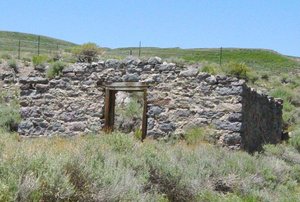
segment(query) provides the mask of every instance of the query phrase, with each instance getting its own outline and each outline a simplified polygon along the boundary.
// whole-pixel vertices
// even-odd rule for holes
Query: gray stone
[[[200,82],[211,76],[212,75],[208,75],[210,74],[204,72],[200,72],[197,76],[198,82]]]
[[[7,78],[3,78],[5,79],[3,80],[5,84],[11,84],[15,82],[15,79],[12,77],[13,78],[9,77],[5,77]]]
[[[138,66],[141,62],[141,61],[138,57],[130,56],[129,56],[127,57],[123,60],[123,63],[126,65],[133,65]]]
[[[35,69],[36,70],[42,73],[44,73],[46,70],[47,69],[50,67],[46,67],[45,64],[40,64],[34,67]]]
[[[53,122],[55,123],[51,123],[47,129],[48,131],[59,132],[65,132],[65,129],[62,124],[58,122]]]
[[[208,77],[204,80],[208,83],[211,84],[217,84],[217,80],[215,76],[214,77],[213,75]]]
[[[143,71],[151,71],[154,66],[152,65],[146,65],[143,67]]]
[[[120,61],[115,59],[108,59],[110,60],[106,60],[105,64],[105,68],[109,68],[118,69],[120,66]]]
[[[28,84],[26,83],[34,84],[38,83],[42,84],[46,84],[48,83],[48,79],[41,77],[21,77],[19,80],[20,83],[23,84]]]
[[[239,122],[233,122],[233,123],[231,122],[219,120],[214,120],[213,122],[215,125],[217,129],[228,130],[228,131],[239,132],[241,131],[241,126],[243,125]]]
[[[74,66],[67,66],[69,67],[65,67],[62,71],[63,74],[72,73],[74,72]]]
[[[0,79],[3,80],[7,78],[14,78],[15,76],[15,74],[11,71],[6,71],[2,73],[0,73]]]
[[[155,138],[159,138],[163,136],[164,135],[161,131],[157,130],[150,130],[148,131],[147,132],[147,136],[150,137],[148,136]]]
[[[70,123],[69,126],[69,130],[72,131],[84,131],[86,127],[86,125],[84,123],[80,122],[72,122],[74,123]]]
[[[77,74],[75,75],[82,73],[84,73],[86,70],[87,69],[89,68],[89,64],[82,63],[78,63],[74,65],[73,68],[73,72]]]
[[[210,111],[204,110],[197,113],[199,114],[201,118],[210,119],[210,120],[214,119],[218,119],[224,115],[224,112],[215,111],[211,110]]]
[[[187,117],[192,113],[187,109],[180,109],[175,111],[174,110],[174,114],[178,117]]]
[[[32,107],[22,107],[20,110],[20,114],[22,118],[30,117],[32,113],[32,111],[36,110],[36,108]]]
[[[231,113],[230,115],[229,113],[228,121],[233,122],[241,122],[242,120],[242,114],[240,113]]]
[[[157,65],[156,64],[156,68],[160,71],[168,71],[175,70],[175,64],[171,63],[168,63],[164,62],[163,64]]]
[[[147,130],[152,130],[154,128],[155,122],[154,118],[148,118],[147,121]]]
[[[152,57],[148,59],[148,64],[152,65],[161,64],[162,63],[162,59],[158,57]]]
[[[243,91],[243,87],[241,86],[234,86],[230,87],[218,87],[216,90],[219,95],[240,95]]]
[[[127,74],[138,73],[142,71],[142,69],[138,68],[136,67],[138,66],[132,65],[128,65],[126,69],[126,72]]]
[[[123,81],[128,82],[138,82],[139,80],[139,76],[136,74],[127,74],[123,76],[122,79]]]
[[[43,120],[40,120],[36,122],[33,122],[34,124],[43,129],[44,128],[45,129],[46,127],[47,129],[49,125],[48,122],[47,122]]]
[[[193,121],[188,121],[188,123],[187,123],[182,127],[188,129],[197,127],[201,127],[209,124],[209,119],[203,118],[194,118]]]
[[[174,123],[163,123],[159,125],[159,129],[164,132],[166,133],[170,133],[174,131],[176,128]]]
[[[33,128],[33,123],[30,121],[21,121],[18,126],[18,133],[22,134],[20,135],[24,135],[26,134],[27,136],[29,131],[31,131],[29,130]]]
[[[226,134],[222,137],[223,139],[223,143],[227,145],[240,145],[242,140],[242,139],[239,133],[235,133],[231,134]]]
[[[195,68],[191,69],[193,68],[186,70],[185,71],[181,71],[179,74],[179,76],[186,77],[192,77],[197,76],[198,72],[199,72],[198,69],[193,69]]]
[[[44,93],[49,89],[49,85],[47,84],[36,84],[36,86],[35,87],[38,93]]]
[[[162,112],[163,111],[161,107],[157,106],[151,106],[148,111],[148,115],[151,117],[154,117],[160,115]]]

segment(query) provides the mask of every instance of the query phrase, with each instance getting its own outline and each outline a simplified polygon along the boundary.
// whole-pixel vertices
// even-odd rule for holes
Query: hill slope
[[[200,48],[192,49],[170,48],[144,47],[141,50],[141,56],[144,57],[158,56],[164,59],[167,59],[171,61],[192,62],[201,62],[206,61],[210,63],[221,63],[223,64],[231,61],[240,63],[241,62],[245,63],[249,66],[257,70],[288,70],[300,68],[300,58],[286,56],[271,50],[261,49],[251,49],[229,48],[223,48],[222,51],[218,48]],[[19,46],[19,40],[20,42],[20,49],[21,53],[37,54],[38,35],[15,32],[0,31],[0,51],[8,51],[16,55],[18,54]],[[46,54],[68,49],[77,44],[70,42],[45,36],[40,36],[40,53]],[[129,47],[125,48],[118,48],[114,49],[106,48],[106,53],[105,57],[110,58],[123,58],[129,55],[131,50],[133,55],[138,55],[139,48],[135,47]]]
[[[220,56],[221,58],[221,64],[232,61],[233,62],[243,62],[255,69],[291,69],[300,67],[300,62],[295,59],[291,57],[285,56],[274,51],[262,49],[250,49],[228,48],[223,48],[222,51],[218,48],[202,48],[192,49],[170,48],[166,48],[146,47],[141,49],[141,56],[149,57],[154,55],[167,59],[167,58],[180,59],[187,62],[199,62],[204,61],[216,63],[220,64]],[[130,47],[126,48],[109,49],[105,52],[112,56],[124,56],[129,54],[131,49],[133,54],[134,55],[138,55],[138,48],[135,47],[131,48]]]
[[[6,51],[13,52],[15,55],[18,51],[20,46],[20,51],[23,52],[31,53],[32,54],[36,54],[38,47],[38,40],[40,40],[40,52],[42,53],[46,53],[63,49],[66,49],[76,45],[75,43],[70,42],[45,36],[41,36],[32,34],[22,33],[16,32],[0,31],[0,50],[2,51]]]
[[[37,41],[39,35],[31,34],[16,32],[0,31],[0,41],[4,39],[9,40],[20,40],[33,41]],[[45,36],[40,36],[40,38],[41,42],[48,43],[57,44],[67,46],[73,46],[77,44],[70,42],[67,41],[54,38]]]

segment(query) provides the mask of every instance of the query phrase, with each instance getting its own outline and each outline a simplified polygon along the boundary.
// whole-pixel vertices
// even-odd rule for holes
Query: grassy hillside
[[[220,63],[224,64],[230,62],[234,62],[238,63],[242,62],[257,70],[280,70],[295,69],[300,67],[300,58],[286,56],[270,50],[256,49],[222,48],[222,56],[219,48],[200,48],[192,49],[170,48],[144,47],[141,50],[141,56],[144,57],[158,56],[164,59],[168,59],[170,61],[179,62],[201,62],[205,61],[209,63]],[[32,55],[37,54],[37,47],[38,35],[15,32],[0,31],[0,52],[7,52],[14,55],[18,55],[19,41],[20,39],[21,55],[27,54]],[[40,54],[47,54],[68,49],[76,45],[74,43],[49,37],[45,36],[40,36]],[[129,55],[131,50],[133,55],[137,56],[139,51],[138,47],[130,47],[126,48],[119,48],[115,49],[105,48],[105,58],[123,58]]]
[[[38,41],[39,37],[38,35],[30,34],[15,32],[0,31],[0,50],[1,52],[5,52],[14,55],[18,55],[19,45],[20,42],[20,51],[24,56],[25,52],[27,54],[37,54],[38,50]],[[64,50],[76,45],[76,44],[66,41],[49,37],[45,36],[40,36],[40,53],[43,54],[47,54],[56,51]]]
[[[22,33],[18,32],[14,32],[0,31],[0,40],[2,41],[6,39],[7,40],[16,40],[33,41],[37,41],[38,39],[38,35],[32,34]],[[57,44],[65,46],[73,46],[77,44],[70,42],[62,40],[49,37],[45,36],[40,36],[41,43]]]
[[[256,49],[249,49],[227,48],[223,48],[221,60],[222,64],[229,62],[235,62],[239,63],[242,62],[255,69],[292,69],[300,67],[300,63],[294,58],[282,55],[276,52],[270,50]],[[201,62],[206,61],[210,63],[220,63],[221,52],[219,48],[203,49],[191,49],[169,48],[163,48],[147,47],[141,49],[141,56],[145,57],[158,56],[167,59],[181,60],[187,62]],[[107,54],[116,57],[125,56],[129,55],[131,49],[134,55],[138,55],[138,48],[119,48],[117,49],[110,49],[106,50]]]

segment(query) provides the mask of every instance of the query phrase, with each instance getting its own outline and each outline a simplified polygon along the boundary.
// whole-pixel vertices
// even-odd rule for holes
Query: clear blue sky
[[[289,55],[300,56],[300,0],[24,0],[1,0],[0,5],[0,30],[31,33],[49,36],[66,40],[81,44],[85,42],[94,42],[101,46],[114,48],[119,47],[137,46],[140,40],[143,46],[170,47],[193,48],[197,47],[201,48],[226,47],[257,48],[273,49],[281,53]]]

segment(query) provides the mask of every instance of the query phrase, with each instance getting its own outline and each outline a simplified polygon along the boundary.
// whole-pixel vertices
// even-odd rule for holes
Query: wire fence
[[[60,51],[65,51],[70,49],[71,46],[66,45],[59,43],[52,43],[42,42],[40,37],[39,36],[37,40],[22,40],[7,38],[1,38],[0,36],[0,51],[3,52],[8,52],[11,54],[16,55],[18,59],[19,59],[24,56],[30,55],[51,54],[58,54],[62,52]]]

